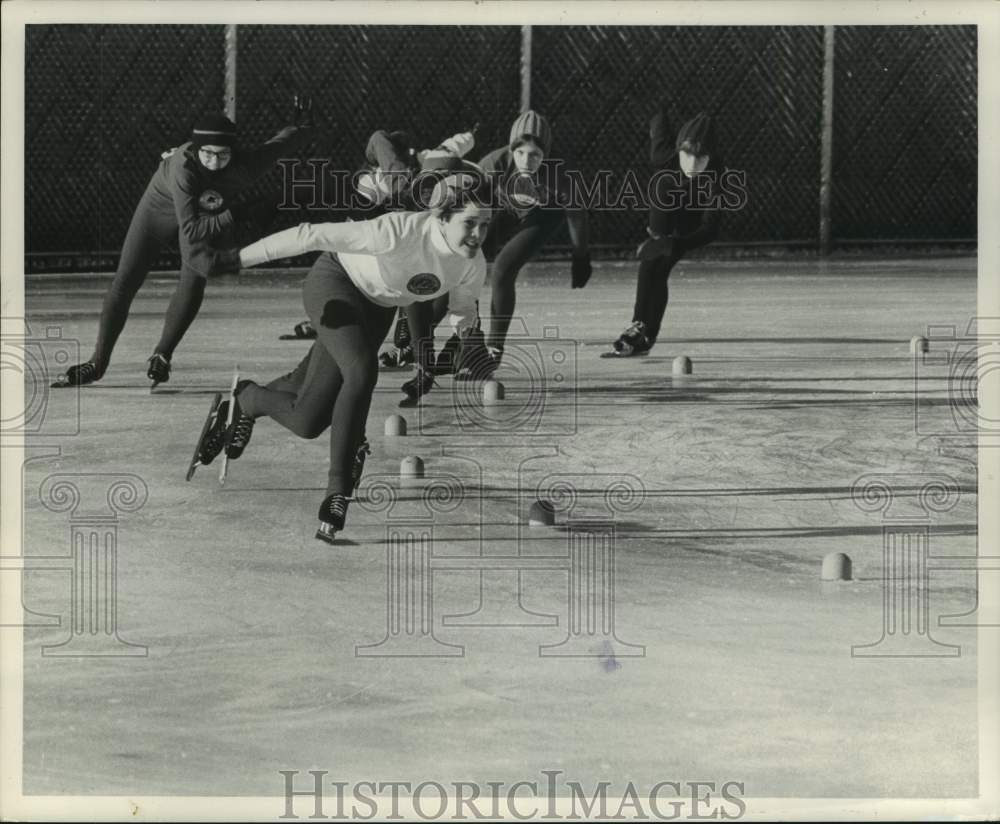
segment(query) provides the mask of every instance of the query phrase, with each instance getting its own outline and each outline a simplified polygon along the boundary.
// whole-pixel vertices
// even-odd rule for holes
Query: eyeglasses
[[[203,147],[199,149],[199,155],[203,156],[206,158],[214,158],[220,161],[227,161],[231,159],[232,155],[231,150],[216,151],[207,149]]]

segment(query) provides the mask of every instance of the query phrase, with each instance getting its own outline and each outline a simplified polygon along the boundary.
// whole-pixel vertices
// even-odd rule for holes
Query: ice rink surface
[[[71,569],[25,571],[25,602],[40,624],[24,631],[24,790],[26,794],[281,795],[281,770],[325,769],[331,780],[541,781],[541,770],[562,770],[566,780],[649,786],[663,780],[741,781],[748,797],[963,797],[977,794],[976,633],[959,616],[976,608],[974,572],[945,569],[941,557],[975,555],[977,490],[974,439],[964,435],[945,352],[955,349],[976,311],[975,259],[940,260],[684,262],[674,271],[664,333],[649,357],[621,361],[598,358],[630,319],[635,271],[633,264],[600,264],[586,290],[570,291],[568,265],[538,262],[523,271],[518,286],[518,325],[499,376],[508,391],[500,407],[483,408],[475,387],[443,379],[419,409],[398,409],[405,372],[382,372],[369,420],[368,505],[352,504],[343,541],[333,548],[312,538],[327,471],[329,435],[305,442],[265,419],[221,489],[212,465],[186,484],[183,475],[212,392],[227,388],[236,362],[246,377],[268,380],[293,368],[310,344],[277,340],[304,316],[297,278],[248,273],[209,285],[201,314],[174,357],[173,378],[151,397],[145,372],[174,282],[152,275],[141,291],[106,377],[96,386],[50,394],[46,421],[67,431],[60,452],[25,464],[25,556],[68,556],[86,507],[106,512],[107,489],[119,475],[138,476],[148,495],[140,508],[117,515],[116,626],[121,656],[51,655],[71,636]],[[883,545],[900,523],[913,535],[927,534],[936,565],[910,613],[929,627],[889,628],[920,657],[867,656],[899,609],[884,610]],[[88,356],[107,279],[38,278],[27,286],[27,318],[33,334],[55,325]],[[77,511],[51,511],[41,499],[48,478],[69,473],[82,492]],[[853,560],[853,581],[820,582],[820,562],[831,551]],[[554,527],[525,527],[527,507],[546,491],[557,507]],[[422,487],[399,484],[399,463],[407,454],[423,457],[428,478]],[[409,568],[394,565],[397,534],[417,536]],[[407,416],[410,434],[384,438],[383,421],[393,412]],[[910,355],[910,338],[936,328],[928,359]],[[935,479],[953,492],[936,508],[921,490]],[[570,557],[614,563],[614,577],[573,565]],[[888,509],[856,492],[890,487]],[[673,377],[673,357],[691,357],[693,375]],[[397,602],[404,622],[389,633]]]

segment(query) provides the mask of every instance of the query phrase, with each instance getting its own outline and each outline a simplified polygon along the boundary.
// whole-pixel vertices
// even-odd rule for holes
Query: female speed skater
[[[365,164],[356,177],[355,191],[360,209],[354,210],[355,216],[369,219],[391,211],[420,211],[427,207],[427,200],[432,191],[426,184],[432,185],[440,178],[426,173],[475,169],[472,165],[461,161],[475,145],[477,123],[471,130],[458,133],[444,140],[435,149],[417,150],[410,134],[404,131],[376,130],[369,138],[365,152]],[[382,365],[395,367],[413,364],[413,351],[405,311],[401,308],[393,335],[393,348],[379,356]],[[309,320],[294,325],[293,335],[284,335],[284,339],[315,339],[316,332]],[[413,189],[415,181],[419,192]]]
[[[314,438],[331,428],[330,465],[326,492],[319,509],[317,538],[332,543],[336,533],[344,528],[349,498],[359,482],[367,449],[365,426],[378,375],[378,351],[398,308],[451,293],[451,323],[460,335],[466,335],[476,319],[476,301],[485,281],[486,263],[480,248],[491,216],[489,183],[480,176],[461,173],[445,177],[434,186],[429,212],[391,212],[368,221],[301,225],[263,239],[239,251],[237,265],[242,268],[313,251],[321,251],[303,285],[303,304],[318,336],[307,355],[294,371],[263,386],[247,379],[236,383],[231,416],[226,401],[213,410],[197,451],[197,463],[208,464],[224,449],[229,460],[239,458],[250,439],[256,417],[268,416],[301,438]],[[431,355],[418,348],[417,375],[403,385],[403,391],[414,400],[429,391],[435,383],[427,364]]]
[[[172,354],[200,309],[208,276],[214,274],[218,251],[233,247],[235,226],[256,216],[258,204],[239,201],[238,196],[273,166],[278,159],[305,144],[314,134],[311,101],[296,96],[294,110],[295,125],[285,128],[257,149],[244,149],[238,144],[235,124],[222,114],[209,114],[196,121],[188,143],[164,154],[135,211],[123,245],[115,277],[104,299],[95,348],[89,360],[70,367],[55,386],[75,386],[93,383],[106,374],[115,344],[125,325],[134,298],[164,245],[178,240],[181,254],[180,280],[169,303],[160,340],[148,362],[147,377],[156,384],[169,380]]]

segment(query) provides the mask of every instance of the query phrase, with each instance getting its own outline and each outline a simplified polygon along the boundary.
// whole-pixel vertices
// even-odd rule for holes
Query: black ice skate
[[[150,391],[154,390],[160,383],[165,383],[169,381],[171,370],[171,366],[170,359],[156,351],[148,360],[147,376],[152,382]]]
[[[499,348],[487,346],[481,331],[475,329],[465,340],[462,346],[459,367],[455,375],[455,380],[478,380],[485,381],[493,376],[500,364],[503,352]]]
[[[215,393],[212,399],[209,412],[202,427],[194,452],[186,473],[186,480],[190,481],[198,467],[210,464],[224,448],[226,429],[225,423],[226,417],[226,404],[222,404],[222,393]]]
[[[280,335],[278,339],[285,340],[313,340],[317,338],[317,334],[316,330],[312,325],[310,321],[306,320],[297,324],[293,327],[293,333]]]
[[[254,418],[246,413],[239,403],[238,394],[247,386],[253,382],[249,380],[238,381],[231,402],[233,409],[233,413],[231,417],[231,424],[227,427],[225,439],[225,450],[227,458],[234,460],[240,457],[251,439],[254,423]]]
[[[402,368],[412,366],[415,362],[415,356],[412,345],[401,348],[394,346],[380,354],[379,361],[382,368],[391,369]]]
[[[58,376],[56,381],[51,384],[51,388],[65,388],[86,385],[97,381],[101,377],[96,364],[90,361],[69,367],[65,374]]]
[[[335,543],[335,536],[338,531],[342,531],[345,524],[348,501],[344,495],[334,494],[326,497],[320,507],[318,517],[320,522],[315,537],[329,544]]]
[[[649,352],[653,345],[646,334],[645,324],[641,321],[634,321],[612,344],[613,350],[603,354],[602,357],[610,358],[621,357],[632,357],[645,355]]]

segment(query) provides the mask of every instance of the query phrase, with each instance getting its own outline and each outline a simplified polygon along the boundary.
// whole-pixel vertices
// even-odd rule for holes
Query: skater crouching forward
[[[256,205],[239,199],[252,183],[269,171],[280,158],[300,148],[315,135],[311,101],[296,96],[293,112],[294,122],[256,150],[238,145],[235,124],[222,114],[210,114],[196,121],[189,142],[164,154],[133,215],[121,251],[116,274],[103,302],[95,348],[88,361],[70,367],[54,386],[76,386],[94,383],[106,373],[116,343],[124,328],[133,300],[162,249],[173,241],[179,243],[181,255],[180,279],[167,308],[161,338],[148,362],[147,376],[156,384],[169,380],[172,354],[200,310],[208,276],[215,274],[218,253],[238,243],[233,234],[237,225],[254,216]]]
[[[451,323],[463,339],[476,321],[476,303],[485,280],[486,264],[480,246],[490,219],[488,182],[479,176],[458,173],[438,181],[431,196],[432,210],[425,212],[393,212],[365,222],[304,224],[262,239],[238,252],[239,266],[248,267],[313,251],[323,251],[304,280],[303,295],[305,310],[318,335],[308,355],[293,372],[264,386],[251,381],[238,382],[231,425],[226,427],[228,406],[223,404],[199,446],[198,461],[207,465],[225,448],[229,459],[238,458],[250,439],[254,418],[268,416],[301,438],[314,438],[331,427],[331,452],[327,491],[320,507],[317,538],[330,542],[344,526],[349,497],[358,484],[366,452],[365,427],[378,375],[378,351],[398,308],[450,293]],[[429,391],[434,382],[428,367],[433,353],[426,347],[418,349],[417,375],[402,387],[413,400]],[[429,338],[428,330],[413,330],[415,341]]]

